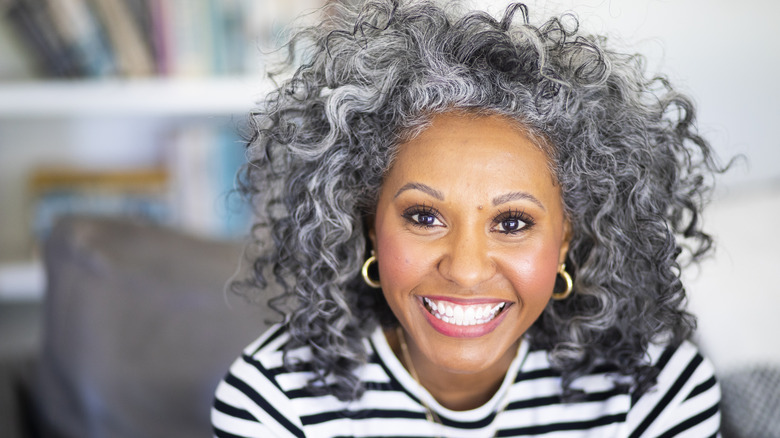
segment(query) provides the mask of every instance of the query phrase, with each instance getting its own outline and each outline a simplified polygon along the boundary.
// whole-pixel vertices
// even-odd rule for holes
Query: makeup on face
[[[517,123],[500,116],[477,116],[461,113],[434,115],[431,125],[416,137],[400,146],[397,156],[383,183],[370,236],[376,252],[383,294],[407,335],[411,350],[444,372],[476,373],[510,364],[518,342],[549,302],[553,290],[557,268],[567,249],[567,228],[560,192],[551,173],[547,154],[529,139]]]

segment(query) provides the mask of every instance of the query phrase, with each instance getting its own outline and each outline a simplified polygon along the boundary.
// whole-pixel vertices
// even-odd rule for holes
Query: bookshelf
[[[183,227],[197,234],[220,237],[236,235],[241,226],[233,224],[233,229],[225,232],[224,212],[216,212],[232,175],[224,163],[216,170],[208,170],[204,173],[220,173],[218,183],[190,182],[203,179],[191,169],[202,170],[209,156],[219,159],[226,154],[216,151],[229,143],[235,143],[230,156],[234,158],[239,147],[238,126],[258,99],[270,90],[271,83],[249,76],[235,77],[53,80],[0,83],[0,239],[0,302],[41,300],[45,286],[44,274],[38,255],[38,239],[36,229],[41,221],[34,212],[42,179],[50,186],[76,179],[105,186],[125,174],[142,173],[144,169],[164,169],[170,182],[169,190],[165,194],[173,212],[164,223]],[[100,145],[105,137],[117,137],[104,148]],[[198,198],[207,192],[211,200],[200,204]],[[221,142],[217,138],[225,134],[234,136]],[[165,178],[158,173],[154,177],[161,182]],[[188,191],[181,188],[187,186],[194,187]]]
[[[205,236],[227,238],[237,237],[247,230],[248,212],[228,196],[244,155],[240,131],[249,111],[273,86],[264,78],[262,51],[272,49],[285,39],[288,23],[307,12],[307,20],[316,20],[324,0],[273,0],[259,3],[253,0],[51,0],[1,0],[0,7],[0,107],[0,301],[39,300],[45,287],[38,249],[55,217],[66,213],[135,214]]]

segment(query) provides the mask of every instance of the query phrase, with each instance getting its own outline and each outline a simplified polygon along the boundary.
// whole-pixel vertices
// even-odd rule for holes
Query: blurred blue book
[[[172,179],[175,218],[174,221],[186,229],[199,234],[228,238],[242,237],[248,234],[251,216],[251,209],[236,189],[237,173],[245,161],[245,143],[233,128],[196,125],[188,125],[173,132],[169,147],[168,161]]]

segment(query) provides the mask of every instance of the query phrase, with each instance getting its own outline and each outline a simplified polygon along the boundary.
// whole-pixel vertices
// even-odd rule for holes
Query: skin
[[[522,336],[539,316],[551,298],[558,267],[565,259],[569,241],[569,225],[565,217],[560,189],[550,171],[548,156],[527,137],[518,123],[499,116],[479,116],[461,113],[434,115],[431,126],[416,137],[400,146],[398,155],[384,181],[369,236],[376,253],[382,290],[401,326],[408,345],[412,363],[421,383],[441,405],[454,410],[474,409],[488,401],[496,392],[516,354]],[[489,332],[470,337],[441,333],[430,321],[421,297],[433,297],[449,300],[486,300],[506,303],[498,324]],[[385,333],[389,343],[407,369],[395,330]]]

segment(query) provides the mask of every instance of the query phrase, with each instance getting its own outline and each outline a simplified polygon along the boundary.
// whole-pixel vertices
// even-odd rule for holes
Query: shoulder
[[[720,389],[715,377],[713,365],[698,350],[691,342],[686,341],[679,345],[671,346],[651,345],[648,351],[649,359],[658,372],[656,384],[642,394],[633,394],[632,399],[632,406],[627,418],[627,425],[632,437],[649,436],[688,436],[703,437],[714,436],[718,433],[720,422]]]
[[[313,394],[306,386],[314,375],[311,350],[307,347],[289,349],[290,336],[284,327],[275,326],[243,350],[243,354],[234,362],[226,376],[217,388],[211,418],[215,435],[219,437],[278,437],[335,436],[343,435],[349,427],[345,421],[351,418],[363,418],[370,423],[375,422],[374,414],[387,408],[388,403],[398,407],[406,406],[402,400],[404,392],[390,375],[386,365],[375,350],[375,342],[365,340],[369,353],[369,360],[355,372],[366,385],[366,394],[358,401],[341,401],[334,396]],[[285,349],[288,358],[293,362],[295,368],[292,372],[284,366]],[[396,423],[392,418],[388,418],[388,428]],[[376,333],[371,337],[379,339]]]
[[[289,335],[282,326],[276,325],[247,347],[231,366],[227,374],[217,387],[211,416],[215,434],[219,436],[302,436],[301,424],[288,393],[289,388],[307,380],[301,373],[289,373],[284,366],[283,352],[285,344],[289,341]],[[307,348],[292,352],[303,362],[307,359]]]

